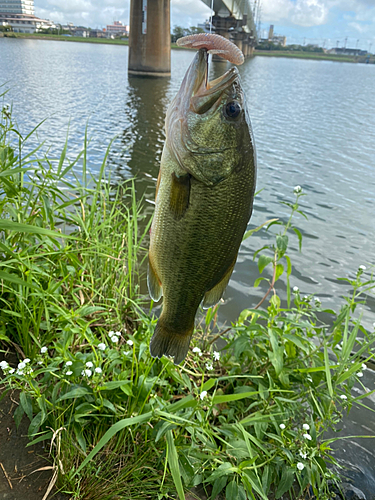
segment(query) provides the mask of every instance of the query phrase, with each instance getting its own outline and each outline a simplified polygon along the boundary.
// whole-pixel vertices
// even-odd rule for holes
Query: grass
[[[372,357],[375,331],[365,331],[355,311],[375,288],[373,270],[360,268],[349,278],[345,278],[352,290],[338,312],[324,309],[315,296],[301,297],[297,289],[291,289],[292,263],[288,254],[289,238],[294,236],[302,246],[301,232],[293,225],[293,215],[300,210],[301,187],[295,189],[294,200],[286,201],[292,215],[286,223],[274,218],[255,230],[267,231],[269,243],[255,253],[260,275],[254,286],[265,282],[268,290],[261,305],[244,310],[229,332],[217,331],[217,308],[209,309],[197,327],[193,348],[184,363],[177,367],[168,359],[154,360],[149,355],[149,343],[156,321],[139,290],[141,264],[145,256],[146,237],[149,221],[142,219],[142,205],[137,201],[132,181],[114,187],[106,169],[107,149],[99,175],[92,178],[87,160],[87,133],[82,152],[74,161],[68,161],[68,141],[57,160],[41,155],[39,147],[27,155],[26,144],[32,133],[23,138],[17,129],[9,107],[3,106],[0,125],[0,271],[1,285],[0,340],[4,350],[17,350],[21,362],[14,366],[1,362],[3,389],[20,389],[20,402],[14,416],[16,423],[29,418],[29,440],[50,442],[54,471],[51,481],[76,500],[183,498],[191,487],[201,485],[212,500],[220,493],[228,500],[282,498],[305,499],[312,493],[321,500],[331,498],[330,482],[339,480],[326,431],[338,424],[354,404],[364,406],[363,397],[351,393],[355,384],[361,385],[361,372]],[[282,306],[276,283],[284,274],[287,285],[287,304]],[[225,336],[226,346],[219,352],[215,350],[213,332]],[[327,325],[319,319],[325,311],[333,320]],[[78,165],[82,174],[77,178]]]
[[[116,39],[99,38],[89,37],[65,36],[61,35],[45,34],[37,33],[33,34],[27,33],[16,33],[12,32],[10,33],[4,33],[4,37],[12,38],[31,39],[45,40],[64,41],[76,42],[93,43],[105,44],[120,45],[128,45],[128,40]]]

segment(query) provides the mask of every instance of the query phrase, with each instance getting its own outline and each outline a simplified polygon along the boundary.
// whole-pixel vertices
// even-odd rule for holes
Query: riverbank
[[[254,56],[277,57],[293,58],[302,59],[319,60],[339,62],[362,63],[366,63],[366,56],[345,56],[330,54],[299,51],[265,51],[255,50]],[[79,37],[59,35],[42,34],[10,33],[0,33],[0,37],[30,39],[57,41],[101,44],[120,45],[129,45],[128,39],[106,39],[108,38]],[[177,44],[172,43],[170,48],[181,50],[196,50],[194,49],[177,46]],[[370,65],[375,63],[375,56],[371,54],[369,61]]]
[[[356,340],[361,323],[352,316],[363,292],[375,285],[362,266],[350,282],[355,292],[337,312],[325,310],[332,320],[332,326],[321,324],[322,302],[311,294],[304,297],[294,285],[296,272],[289,257],[289,237],[294,246],[302,235],[288,216],[278,235],[263,232],[268,243],[258,258],[259,277],[274,289],[271,300],[263,301],[263,309],[244,309],[227,335],[227,345],[218,353],[208,335],[225,333],[215,330],[216,310],[208,310],[195,334],[193,347],[183,365],[176,367],[167,359],[151,359],[148,346],[157,320],[145,311],[145,297],[140,294],[138,269],[145,254],[147,227],[131,181],[119,186],[109,182],[106,165],[109,149],[105,154],[100,172],[88,183],[91,158],[86,139],[82,153],[73,161],[66,144],[59,157],[30,162],[22,139],[12,121],[10,107],[4,106],[0,121],[0,186],[4,193],[0,214],[1,243],[0,348],[5,351],[0,367],[0,390],[19,389],[20,399],[15,416],[16,420],[26,419],[29,438],[52,446],[53,469],[59,486],[75,498],[145,500],[178,493],[181,500],[192,485],[204,484],[214,492],[225,491],[227,498],[279,498],[290,488],[292,497],[302,498],[312,490],[316,498],[327,498],[332,478],[338,478],[329,468],[331,439],[325,437],[326,430],[341,420],[352,404],[363,404],[363,396],[351,392],[363,375],[362,358],[375,340],[375,333],[368,331],[365,345]],[[284,196],[293,214],[300,208],[301,187]],[[282,275],[287,289],[287,308],[281,308]],[[76,185],[71,172],[77,164],[81,173]],[[12,358],[5,353],[16,346],[18,356]]]

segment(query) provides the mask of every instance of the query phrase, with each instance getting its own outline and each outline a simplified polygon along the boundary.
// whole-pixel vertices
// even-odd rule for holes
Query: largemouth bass
[[[150,344],[150,352],[153,357],[172,356],[175,364],[179,364],[186,356],[194,329],[195,316],[200,303],[207,309],[219,301],[228,283],[235,264],[240,244],[252,212],[256,175],[256,161],[253,135],[237,68],[233,67],[222,76],[211,82],[207,82],[208,56],[206,48],[201,48],[197,53],[184,78],[179,91],[168,108],[165,121],[166,137],[157,184],[155,211],[151,230],[148,272],[148,287],[151,298],[158,302],[163,295],[163,309]]]

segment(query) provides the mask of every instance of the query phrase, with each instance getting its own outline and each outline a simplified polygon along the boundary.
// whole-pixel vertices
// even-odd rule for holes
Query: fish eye
[[[225,107],[225,113],[228,118],[234,119],[238,117],[241,112],[242,109],[240,104],[236,101],[230,101],[232,102],[228,102]]]

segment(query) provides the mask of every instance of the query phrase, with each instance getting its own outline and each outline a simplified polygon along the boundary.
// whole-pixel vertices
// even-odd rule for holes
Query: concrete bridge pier
[[[169,77],[171,73],[170,24],[170,0],[131,0],[130,11],[129,57],[128,64],[128,74],[135,75],[161,77]]]

